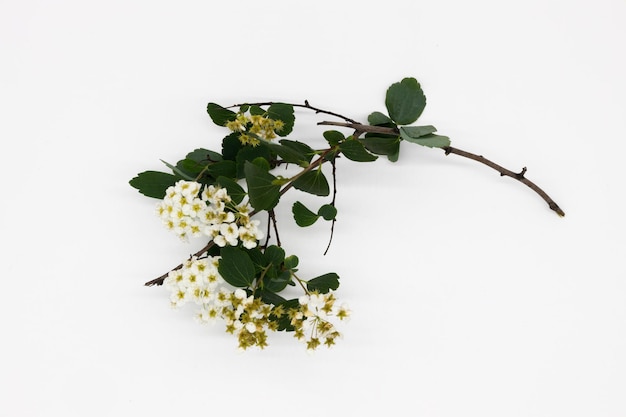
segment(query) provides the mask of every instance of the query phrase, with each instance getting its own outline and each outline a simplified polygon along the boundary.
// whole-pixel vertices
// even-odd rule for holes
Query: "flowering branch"
[[[129,182],[145,196],[158,198],[157,213],[166,227],[184,241],[194,238],[209,239],[205,246],[167,273],[145,283],[146,286],[163,285],[170,290],[170,304],[177,308],[191,302],[198,307],[196,318],[202,323],[220,319],[224,321],[226,332],[237,336],[240,349],[267,346],[267,331],[287,331],[306,344],[307,349],[315,349],[322,344],[331,346],[340,334],[330,319],[345,320],[350,312],[347,306],[336,303],[335,292],[339,286],[339,277],[334,271],[307,280],[300,277],[298,256],[286,254],[280,240],[275,208],[285,193],[293,188],[319,197],[330,197],[331,187],[322,169],[324,162],[332,165],[332,200],[313,211],[297,200],[292,206],[293,218],[298,226],[307,227],[321,219],[332,222],[326,254],[332,241],[337,214],[336,203],[337,188],[336,161],[339,156],[355,162],[371,162],[383,155],[393,162],[398,161],[401,141],[433,148],[441,148],[447,155],[451,153],[479,162],[523,183],[540,195],[557,214],[563,216],[564,212],[544,191],[525,177],[526,169],[515,173],[483,157],[450,146],[450,138],[436,134],[434,126],[412,126],[424,109],[426,100],[420,85],[414,78],[406,78],[388,88],[385,101],[388,114],[372,112],[366,125],[341,114],[311,106],[307,100],[302,104],[264,102],[223,107],[215,103],[208,103],[207,111],[213,122],[228,129],[229,133],[221,142],[221,153],[202,148],[192,151],[176,164],[165,163],[173,172],[143,171]],[[321,121],[317,125],[347,128],[353,130],[349,137],[336,130],[324,131],[323,136],[329,146],[314,150],[306,143],[285,138],[292,132],[295,121],[294,108],[302,108],[338,118],[343,121]],[[292,164],[301,168],[293,177],[285,178],[271,173],[282,164]],[[303,296],[286,300],[283,291],[289,286],[301,286]],[[265,235],[254,216],[262,212],[267,212],[266,241],[260,244]],[[270,244],[272,228],[276,244]]]

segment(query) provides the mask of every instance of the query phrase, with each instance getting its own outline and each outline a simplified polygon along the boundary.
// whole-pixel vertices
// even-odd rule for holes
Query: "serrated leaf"
[[[232,178],[228,178],[223,176],[219,176],[216,181],[220,186],[226,189],[228,194],[231,198],[235,204],[239,204],[244,198],[247,194],[245,190],[234,180]]]
[[[328,273],[321,276],[312,279],[307,282],[307,289],[310,291],[317,291],[323,294],[327,293],[331,290],[336,290],[339,286],[339,276],[335,273]]]
[[[416,121],[422,113],[426,104],[426,98],[422,90],[420,85],[415,78],[405,78],[401,81],[393,84],[387,89],[385,104],[387,108],[390,118],[399,125],[405,125],[410,124]]]
[[[345,140],[345,138],[344,134],[338,131],[334,130],[328,130],[330,131],[325,131],[323,134],[324,138],[326,139],[330,146],[335,146],[339,144],[341,142]]]
[[[337,214],[337,210],[335,206],[328,204],[323,204],[318,211],[318,215],[322,217],[326,220],[329,221],[335,219],[335,218]]]
[[[242,288],[250,286],[253,282],[255,277],[255,270],[254,265],[248,254],[243,250],[233,247],[225,246],[220,251],[221,258],[218,267],[218,271],[225,281],[234,286]]]
[[[359,162],[368,162],[375,161],[378,157],[368,152],[364,147],[358,140],[354,140],[350,139],[343,142],[338,146],[340,150],[348,159]]]
[[[276,131],[276,134],[283,137],[287,135],[292,132],[295,120],[294,111],[293,106],[288,104],[282,103],[272,103],[269,107],[266,113],[268,117],[274,120],[280,120],[284,123],[284,127],[280,131]]]
[[[373,126],[377,126],[392,123],[392,120],[386,115],[380,112],[376,111],[377,112],[372,112],[368,117],[368,123]]]
[[[423,136],[436,132],[438,130],[433,126],[430,125],[426,126],[404,126],[399,129],[404,132],[406,136],[407,135],[412,138],[416,139]]]
[[[276,206],[280,197],[280,186],[273,183],[276,178],[266,170],[261,168],[247,160],[244,165],[244,172],[248,190],[249,200],[252,207],[257,210],[269,210]]]
[[[207,111],[209,115],[214,123],[220,126],[225,126],[227,122],[234,120],[236,117],[236,113],[219,105],[215,103],[208,103],[207,107]]]
[[[439,135],[432,134],[428,134],[415,138],[408,135],[405,131],[405,126],[400,128],[401,137],[408,142],[415,143],[424,146],[434,148],[442,148],[450,146],[450,140],[448,137]]]
[[[293,183],[294,188],[295,188],[308,193],[320,196],[329,196],[330,190],[328,182],[321,170],[315,168],[315,170],[307,172],[295,180]]]
[[[320,216],[310,210],[300,202],[296,201],[292,207],[292,212],[295,220],[298,226],[303,227],[307,227],[315,223]]]
[[[163,198],[168,187],[172,186],[181,178],[172,174],[154,171],[147,171],[140,173],[128,182],[130,185],[138,190],[140,193],[153,198],[163,199]]]

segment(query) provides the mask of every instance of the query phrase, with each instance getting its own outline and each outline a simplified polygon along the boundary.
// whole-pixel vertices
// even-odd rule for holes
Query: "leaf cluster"
[[[328,145],[321,149],[314,149],[304,142],[285,138],[294,131],[295,117],[294,105],[285,103],[249,104],[227,107],[212,102],[207,104],[207,113],[215,124],[232,130],[222,139],[220,152],[202,148],[194,149],[174,164],[163,161],[169,172],[149,171],[141,172],[130,181],[130,185],[146,196],[159,199],[164,198],[166,190],[180,180],[197,181],[203,186],[218,185],[226,189],[236,205],[247,199],[254,210],[251,215],[266,211],[273,220],[273,211],[286,191],[291,188],[320,197],[329,197],[330,185],[322,166],[330,161],[333,165],[340,156],[355,162],[372,162],[385,155],[390,161],[398,161],[401,141],[418,144],[423,146],[444,148],[450,145],[449,138],[435,134],[436,130],[433,126],[409,126],[421,116],[426,104],[426,98],[419,83],[412,77],[390,85],[385,98],[386,114],[378,111],[372,112],[368,117],[368,124],[345,124],[355,130],[349,136],[337,130],[328,130],[322,134]],[[298,306],[298,299],[287,299],[280,295],[288,286],[301,285],[306,292],[326,293],[339,287],[339,277],[334,271],[308,280],[301,279],[296,275],[299,259],[294,255],[287,256],[278,241],[276,246],[266,243],[251,249],[238,245],[219,248],[209,245],[207,252],[221,257],[218,269],[225,281],[234,287],[241,288],[268,303],[290,307]],[[316,210],[312,210],[299,201],[293,203],[292,212],[296,224],[302,227],[311,226],[321,218],[334,224],[337,214],[334,195],[332,201],[323,204]],[[254,133],[248,121],[256,116],[280,122],[276,140],[270,140]],[[285,178],[275,174],[274,170],[285,163],[301,168],[293,177]],[[244,134],[255,138],[252,144],[241,139]],[[289,322],[281,322],[279,328],[290,330]]]

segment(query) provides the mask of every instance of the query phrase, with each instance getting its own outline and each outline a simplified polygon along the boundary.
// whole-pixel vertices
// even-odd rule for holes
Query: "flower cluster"
[[[201,307],[197,317],[203,321],[208,321],[217,317],[217,309],[219,306],[220,300],[224,298],[224,286],[225,282],[218,271],[219,257],[211,257],[199,258],[194,256],[184,262],[180,268],[169,272],[163,283],[171,292],[170,296],[171,306],[175,308],[181,307],[188,302],[192,302]]]
[[[248,115],[241,112],[237,114],[235,119],[226,123],[226,127],[233,132],[240,132],[239,140],[242,144],[256,146],[260,143],[260,139],[271,140],[276,137],[276,132],[281,131],[285,124],[280,120],[275,120],[263,115]]]
[[[195,316],[200,323],[214,323],[218,318],[225,321],[227,332],[237,336],[239,349],[245,350],[250,347],[256,346],[262,349],[267,346],[267,331],[278,331],[280,319],[287,318],[294,329],[294,337],[305,341],[308,350],[314,350],[323,343],[329,347],[333,345],[340,334],[328,319],[333,316],[343,320],[350,316],[350,311],[345,304],[338,307],[333,293],[323,294],[312,293],[299,298],[297,307],[286,309],[281,305],[275,306],[264,302],[240,288],[231,290],[218,271],[220,257],[209,256],[202,258],[194,256],[182,263],[180,268],[169,272],[163,283],[170,292],[170,300],[172,308],[178,308],[188,303],[192,303],[199,306]]]
[[[336,300],[334,293],[330,292],[325,294],[314,293],[305,295],[299,298],[299,307],[291,309],[287,312],[291,321],[291,325],[295,328],[294,337],[305,342],[308,350],[314,350],[323,343],[329,347],[335,343],[335,339],[341,335],[329,320],[333,315],[341,320],[347,319],[350,315],[350,311],[346,304],[336,306]]]
[[[211,185],[203,187],[199,182],[180,180],[175,185],[168,188],[162,201],[157,204],[157,214],[167,228],[177,234],[181,239],[186,240],[190,237],[209,236],[220,248],[227,245],[236,246],[241,242],[246,249],[256,248],[258,240],[263,237],[263,232],[258,228],[260,221],[250,219],[250,206],[246,203],[234,204],[225,189]]]

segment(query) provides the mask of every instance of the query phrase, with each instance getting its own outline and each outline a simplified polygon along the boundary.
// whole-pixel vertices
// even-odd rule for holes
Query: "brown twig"
[[[525,166],[520,173],[516,173],[501,166],[487,159],[480,155],[478,155],[452,147],[443,147],[446,155],[452,153],[484,164],[499,172],[501,176],[508,176],[517,180],[529,187],[545,200],[550,209],[554,211],[561,217],[565,216],[564,212],[552,198],[544,191],[534,183],[525,177],[527,169]],[[348,123],[324,121],[317,124],[320,125],[325,125],[347,127],[355,130],[355,137],[364,133],[376,133],[388,135],[398,135],[400,131],[396,128],[379,126],[373,126],[350,122]]]
[[[508,176],[526,185],[534,191],[545,200],[550,209],[556,212],[560,217],[564,217],[565,213],[549,195],[534,183],[525,177],[527,170],[526,166],[518,174],[501,166],[485,158],[481,155],[478,155],[452,147],[444,147],[445,155],[454,154],[482,163],[499,172],[501,176]]]

